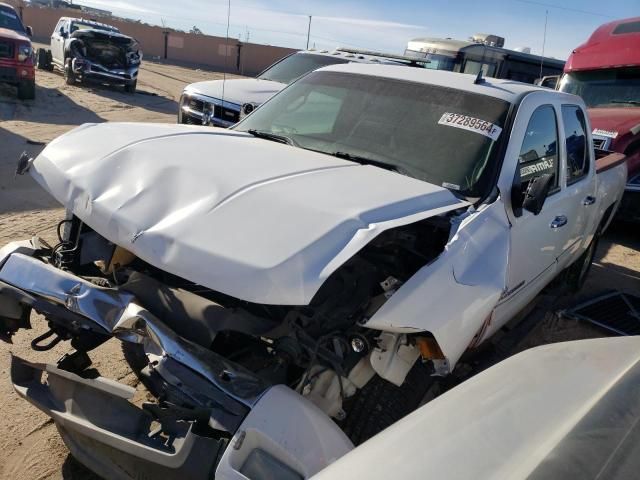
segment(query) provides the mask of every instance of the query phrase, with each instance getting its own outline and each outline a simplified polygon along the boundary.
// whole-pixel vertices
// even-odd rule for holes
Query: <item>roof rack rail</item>
[[[341,47],[336,49],[336,51],[345,53],[349,53],[357,55],[363,55],[374,56],[389,59],[395,60],[407,63],[414,66],[430,64],[430,60],[426,59],[416,58],[407,56],[367,50]]]

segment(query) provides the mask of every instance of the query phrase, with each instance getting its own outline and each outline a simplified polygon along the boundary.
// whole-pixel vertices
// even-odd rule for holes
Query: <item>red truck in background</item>
[[[25,27],[20,18],[13,7],[4,3],[0,3],[0,83],[6,83],[17,86],[18,99],[35,99],[35,77],[34,54],[30,38],[32,34],[31,27]]]
[[[611,22],[598,27],[588,40],[573,51],[566,63],[563,76],[560,82],[559,90],[581,96],[587,105],[593,132],[593,141],[596,148],[626,154],[628,169],[628,182],[619,212],[619,219],[640,222],[640,16]]]

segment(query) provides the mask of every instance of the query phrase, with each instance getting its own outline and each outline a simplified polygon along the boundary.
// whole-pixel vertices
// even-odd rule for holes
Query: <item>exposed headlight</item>
[[[26,61],[33,56],[33,50],[30,44],[22,44],[18,46],[18,60],[22,62]]]
[[[259,106],[253,103],[246,103],[242,105],[240,112],[240,119],[242,119],[251,113]]]

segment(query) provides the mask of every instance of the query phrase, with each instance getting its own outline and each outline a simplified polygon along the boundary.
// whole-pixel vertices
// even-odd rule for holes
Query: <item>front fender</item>
[[[396,292],[365,325],[369,328],[386,331],[409,333],[427,331],[433,334],[452,369],[491,313],[505,290],[510,246],[509,225],[503,203],[499,200],[466,218],[462,223],[446,247],[445,252],[432,263],[423,267]]]

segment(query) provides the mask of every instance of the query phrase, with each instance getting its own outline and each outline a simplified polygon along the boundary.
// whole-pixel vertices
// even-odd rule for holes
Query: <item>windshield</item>
[[[343,73],[313,72],[284,90],[236,126],[236,130],[268,132],[288,137],[296,146],[355,160],[370,159],[370,163],[385,164],[418,179],[453,190],[468,198],[480,198],[488,193],[496,163],[497,147],[510,103],[486,96],[442,87],[382,78]]]
[[[621,68],[596,71],[573,72],[563,76],[559,90],[565,92],[575,94],[582,97],[588,107],[614,106],[619,107],[637,107],[640,103],[640,68]]]
[[[333,64],[348,63],[348,60],[344,58],[331,56],[314,54],[296,53],[285,58],[279,62],[273,65],[259,75],[258,79],[268,80],[286,84],[290,84],[295,80],[308,73],[319,68]]]
[[[113,33],[118,33],[119,31],[114,27],[110,27],[92,24],[87,24],[76,22],[71,23],[71,34],[79,30],[99,30],[108,32]]]
[[[3,6],[0,6],[0,28],[4,28],[22,33],[26,33],[24,27],[20,19],[12,9],[7,8]]]

